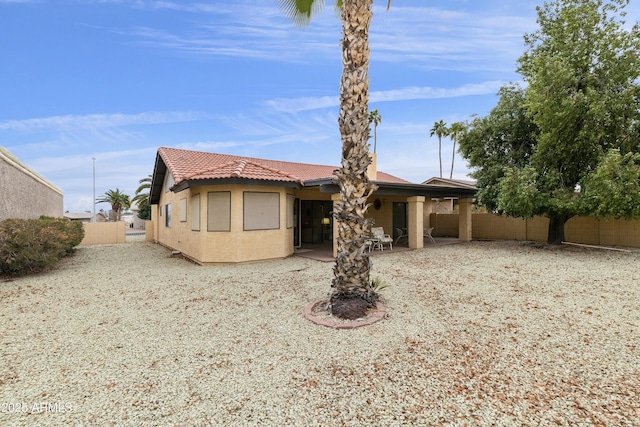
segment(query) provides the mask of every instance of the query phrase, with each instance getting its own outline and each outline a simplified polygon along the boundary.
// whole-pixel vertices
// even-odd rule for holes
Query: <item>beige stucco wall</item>
[[[640,220],[629,221],[620,219],[612,220],[600,220],[584,217],[573,217],[565,224],[565,238],[566,242],[585,244],[615,246],[640,247]],[[485,213],[473,213],[472,218],[472,231],[473,239],[485,239],[531,241],[547,241],[548,219],[544,217],[535,217],[531,219],[516,218]],[[458,237],[458,214],[439,214],[431,213],[430,218],[431,224],[435,227],[433,235],[442,237],[447,236]]]
[[[154,241],[154,226],[155,228],[154,222],[150,220],[146,220],[145,223],[145,241],[149,242]]]
[[[9,218],[37,218],[41,216],[62,217],[63,213],[63,191],[50,183],[23,164],[14,156],[4,148],[0,146],[0,221]]]
[[[368,201],[371,205],[367,211],[366,216],[372,218],[376,227],[383,227],[385,234],[394,235],[393,224],[393,202],[399,202],[403,203],[407,202],[407,197],[381,196],[371,196]],[[375,209],[373,205],[375,199],[380,199],[381,203],[380,209]]]
[[[177,193],[163,191],[160,198],[161,216],[157,205],[152,208],[152,217],[154,238],[158,243],[180,252],[184,255],[202,264],[225,263],[239,263],[270,259],[282,258],[292,255],[294,251],[293,240],[293,227],[287,229],[287,194],[294,194],[293,190],[282,187],[266,186],[226,185],[224,186],[207,186],[191,188]],[[244,192],[255,192],[279,193],[279,229],[244,231],[243,206]],[[231,194],[231,220],[230,231],[207,231],[207,193],[228,190]],[[200,231],[192,230],[190,207],[191,195],[200,194]],[[186,221],[181,221],[180,199],[187,199],[187,208]],[[166,226],[166,204],[171,204],[171,227]]]
[[[84,223],[83,224],[85,235],[80,245],[87,245],[110,244],[124,243],[126,239],[126,223],[122,220],[117,222],[106,222]]]

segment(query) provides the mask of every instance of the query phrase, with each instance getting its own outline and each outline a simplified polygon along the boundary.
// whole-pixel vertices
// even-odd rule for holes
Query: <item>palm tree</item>
[[[440,174],[440,178],[442,178],[442,148],[441,141],[442,137],[448,135],[448,129],[445,122],[441,119],[440,121],[434,123],[434,125],[430,132],[430,137],[437,135],[439,143],[439,152]]]
[[[459,136],[464,132],[466,128],[463,122],[453,122],[449,129],[447,133],[453,142],[452,157],[452,163],[450,175],[451,180],[454,168],[455,153],[456,147],[456,142]]]
[[[370,111],[369,114],[369,124],[373,123],[374,125],[374,153],[376,153],[377,139],[377,127],[382,121],[382,117],[379,113],[377,109],[376,110]]]
[[[152,178],[152,174],[150,174],[144,178],[139,180],[140,185],[135,191],[135,196],[131,200],[132,204],[134,203],[138,204],[144,200],[149,198],[149,191],[142,192],[146,190],[150,190]]]
[[[131,204],[135,203],[138,207],[138,218],[145,220],[150,220],[149,195],[149,191],[151,186],[152,176],[151,173],[149,176],[139,180],[140,185],[135,191],[135,195],[131,200]]]
[[[372,15],[372,0],[337,0],[336,6],[340,11],[342,27],[342,58],[343,68],[340,85],[340,103],[338,123],[342,142],[341,166],[335,173],[341,197],[332,212],[337,229],[337,254],[330,298],[331,313],[339,317],[354,319],[365,315],[368,306],[375,304],[377,296],[371,285],[370,276],[371,261],[365,253],[365,243],[373,221],[364,217],[369,205],[366,200],[376,188],[368,179],[366,172],[371,160],[368,148],[369,128],[368,101],[369,83],[368,70],[370,53],[369,48],[368,33]],[[321,9],[324,0],[279,0],[285,12],[296,24],[307,25],[312,15]]]
[[[123,209],[128,209],[131,205],[131,201],[129,196],[123,193],[117,188],[114,190],[108,190],[100,199],[96,199],[96,203],[110,203],[113,211],[116,217],[115,220],[120,222],[121,218],[121,213]]]

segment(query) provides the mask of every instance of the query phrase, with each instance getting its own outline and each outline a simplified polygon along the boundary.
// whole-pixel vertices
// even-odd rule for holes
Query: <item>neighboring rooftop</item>
[[[90,220],[93,218],[93,214],[89,212],[82,212],[78,213],[64,212],[63,217],[68,219],[75,220]]]
[[[455,187],[471,189],[476,189],[476,182],[472,180],[449,179],[437,177],[433,177],[423,182],[423,184],[427,185],[431,185],[451,187]]]

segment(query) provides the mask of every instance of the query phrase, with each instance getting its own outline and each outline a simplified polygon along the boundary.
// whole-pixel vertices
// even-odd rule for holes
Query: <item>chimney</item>
[[[367,169],[367,176],[369,180],[373,181],[377,180],[377,158],[375,153],[370,153],[371,162]]]

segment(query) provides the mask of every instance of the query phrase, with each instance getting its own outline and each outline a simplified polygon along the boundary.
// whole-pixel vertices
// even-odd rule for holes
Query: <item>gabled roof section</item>
[[[292,181],[304,184],[299,178],[289,173],[266,166],[249,159],[244,158],[235,160],[222,164],[213,166],[204,170],[192,172],[183,178],[189,180],[208,179],[241,178],[258,180],[283,181]]]

